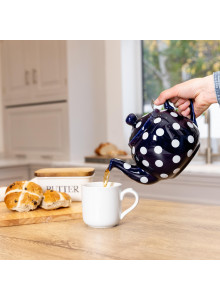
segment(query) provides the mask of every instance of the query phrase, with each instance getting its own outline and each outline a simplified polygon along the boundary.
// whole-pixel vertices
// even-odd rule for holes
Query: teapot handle
[[[193,103],[192,99],[190,99],[190,103],[191,117],[192,122],[197,126],[198,126],[197,123],[195,115]],[[173,106],[172,107],[169,103],[169,100],[166,100],[166,102],[164,104],[165,109],[172,109],[172,110],[174,109]]]

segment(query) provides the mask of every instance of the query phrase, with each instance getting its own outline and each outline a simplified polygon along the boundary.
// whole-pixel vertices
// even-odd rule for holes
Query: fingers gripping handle
[[[197,127],[198,126],[197,123],[195,115],[193,103],[192,99],[190,99],[190,107],[191,115],[191,119],[194,123]],[[174,109],[173,106],[172,106],[169,104],[169,100],[166,100],[166,102],[164,104],[165,109]]]
[[[128,189],[123,190],[120,195],[121,202],[123,199],[125,194],[129,193],[134,195],[135,199],[135,200],[132,206],[127,209],[122,213],[121,214],[120,219],[122,220],[124,217],[126,215],[136,207],[139,201],[139,197],[137,193],[131,188],[126,188]]]

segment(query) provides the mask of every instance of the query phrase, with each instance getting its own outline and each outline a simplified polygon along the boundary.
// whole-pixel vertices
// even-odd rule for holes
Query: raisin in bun
[[[41,187],[35,183],[27,181],[16,181],[8,187],[7,187],[5,195],[4,201],[8,209],[13,210],[15,210],[21,212],[25,212],[36,209],[37,207],[41,202],[43,195],[43,191]]]
[[[71,203],[71,197],[67,194],[63,192],[59,192],[52,190],[49,190],[45,191],[41,205],[41,207],[47,210],[56,209],[62,207],[69,207]]]

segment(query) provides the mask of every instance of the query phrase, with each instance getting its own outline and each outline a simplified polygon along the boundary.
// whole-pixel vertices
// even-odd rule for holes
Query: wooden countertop
[[[93,229],[85,225],[81,219],[62,222],[57,222],[9,227],[0,227],[0,259],[110,259],[220,259],[220,206],[191,204],[162,201],[154,201],[141,199],[139,205],[129,214],[122,220],[120,225],[116,227],[108,229]],[[127,199],[124,203],[123,207],[128,207],[132,200]]]

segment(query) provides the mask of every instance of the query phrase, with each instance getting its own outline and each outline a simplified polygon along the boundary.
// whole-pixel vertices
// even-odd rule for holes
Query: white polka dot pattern
[[[188,141],[189,143],[193,143],[194,141],[194,137],[191,135],[188,136]]]
[[[125,169],[130,169],[131,167],[131,165],[127,163],[123,163],[125,164],[123,165]]]
[[[163,136],[164,134],[164,130],[161,128],[159,128],[156,130],[156,134],[159,136]]]
[[[145,184],[146,183],[148,182],[148,178],[143,176],[143,177],[140,178],[140,182]]]
[[[179,147],[180,143],[177,139],[174,139],[171,143],[171,145],[175,148]]]
[[[143,160],[142,163],[144,166],[148,167],[149,166],[149,162],[147,160]]]
[[[158,154],[160,154],[162,151],[162,147],[161,146],[157,146],[154,148],[154,152]]]
[[[141,154],[145,155],[147,153],[147,149],[145,147],[141,147],[140,150]]]
[[[187,125],[191,128],[193,128],[193,124],[191,122],[187,122]]]
[[[191,148],[187,153],[187,156],[190,157],[192,155],[193,151]]]
[[[159,117],[155,119],[154,122],[156,124],[160,122],[161,122],[161,118]]]
[[[149,135],[148,132],[146,132],[142,135],[142,139],[145,140],[147,139]]]
[[[140,121],[136,124],[136,128],[139,128],[141,126],[142,122]]]
[[[170,115],[172,115],[174,117],[178,117],[178,114],[174,112],[171,112]]]
[[[175,155],[172,160],[174,163],[179,163],[181,159],[180,156],[176,155]]]
[[[180,168],[175,169],[173,172],[175,174],[179,172],[180,170]]]
[[[162,167],[163,166],[163,162],[160,160],[156,160],[155,165],[158,167]]]
[[[138,121],[134,126],[139,129],[132,133],[135,133],[139,130],[140,136],[132,136],[131,149],[132,156],[135,160],[140,171],[135,171],[134,166],[127,163],[121,162],[121,164],[127,172],[134,171],[134,179],[140,183],[146,184],[150,184],[154,181],[154,177],[159,180],[163,180],[175,176],[180,173],[183,168],[181,166],[189,161],[194,154],[194,147],[197,140],[196,127],[190,119],[185,119],[182,117],[175,111],[168,110],[164,115],[162,113],[157,115],[152,121],[153,125],[149,128],[147,123],[146,126],[143,119]],[[152,168],[154,171],[154,175],[148,176],[149,175],[142,172]]]
[[[166,174],[161,174],[160,177],[166,179],[164,178],[168,178],[168,175]]]
[[[180,125],[177,123],[173,123],[172,125],[175,130],[179,130],[180,129]]]

